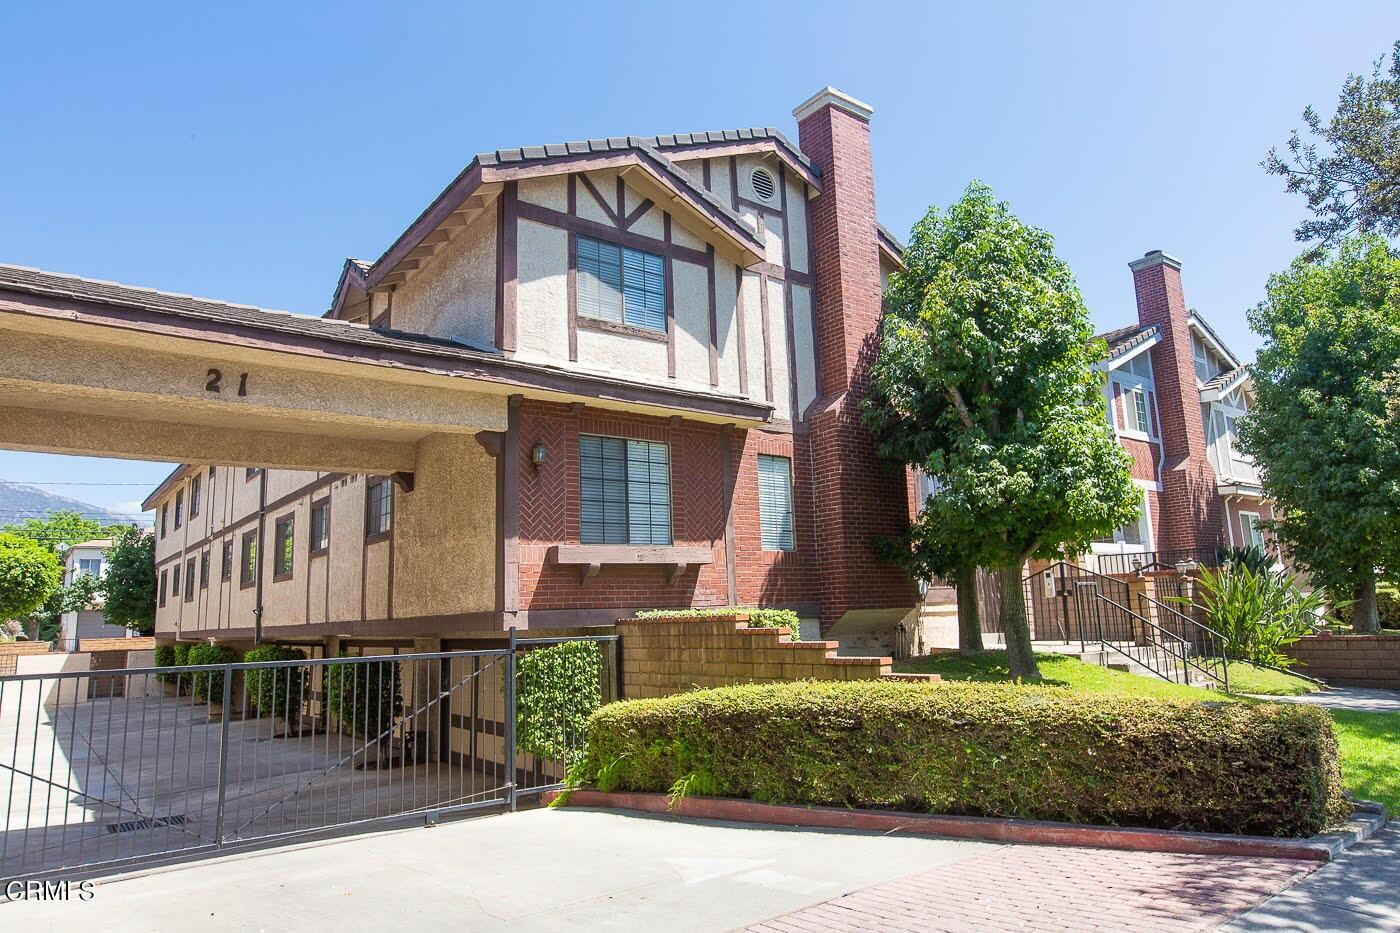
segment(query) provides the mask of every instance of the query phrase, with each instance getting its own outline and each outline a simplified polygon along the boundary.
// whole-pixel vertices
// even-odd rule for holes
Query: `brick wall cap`
[[[618,620],[618,624],[709,623],[725,622],[740,623],[748,623],[750,614],[741,612],[731,614],[658,616],[643,618],[623,618]]]
[[[824,107],[829,105],[850,113],[868,122],[875,112],[872,106],[828,85],[813,95],[793,110],[793,115],[799,122],[816,113]]]
[[[1151,250],[1142,257],[1129,263],[1130,269],[1135,272],[1144,269],[1152,268],[1159,265],[1165,265],[1179,271],[1183,265],[1180,259],[1161,250]]]

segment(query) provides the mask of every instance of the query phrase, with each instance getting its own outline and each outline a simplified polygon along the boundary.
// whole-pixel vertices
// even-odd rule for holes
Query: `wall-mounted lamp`
[[[547,459],[547,452],[545,447],[542,442],[536,442],[531,449],[531,462],[537,472]]]

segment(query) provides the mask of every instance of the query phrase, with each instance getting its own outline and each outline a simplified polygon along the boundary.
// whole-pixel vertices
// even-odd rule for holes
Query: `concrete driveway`
[[[449,925],[464,930],[512,929],[727,930],[762,924],[769,930],[851,927],[932,930],[1041,929],[1204,929],[1216,926],[1287,887],[1312,869],[1300,862],[1028,846],[658,818],[615,812],[568,809],[527,811],[208,860],[99,883],[91,900],[0,903],[0,930],[382,930]]]

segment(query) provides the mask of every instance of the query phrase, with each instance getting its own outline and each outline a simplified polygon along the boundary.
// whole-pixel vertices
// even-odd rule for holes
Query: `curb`
[[[938,836],[1004,842],[1188,854],[1282,858],[1324,863],[1380,830],[1386,823],[1385,807],[1361,800],[1346,827],[1340,832],[1299,839],[1100,826],[1057,822],[760,803],[746,799],[687,797],[673,810],[666,794],[574,790],[567,798],[567,806],[631,810],[673,818],[693,818],[811,828],[856,830]]]

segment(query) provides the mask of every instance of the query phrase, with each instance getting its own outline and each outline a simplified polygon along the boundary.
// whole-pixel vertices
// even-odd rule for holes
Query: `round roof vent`
[[[751,172],[751,184],[757,196],[764,201],[771,201],[776,193],[776,182],[772,174],[766,168],[758,167]]]

